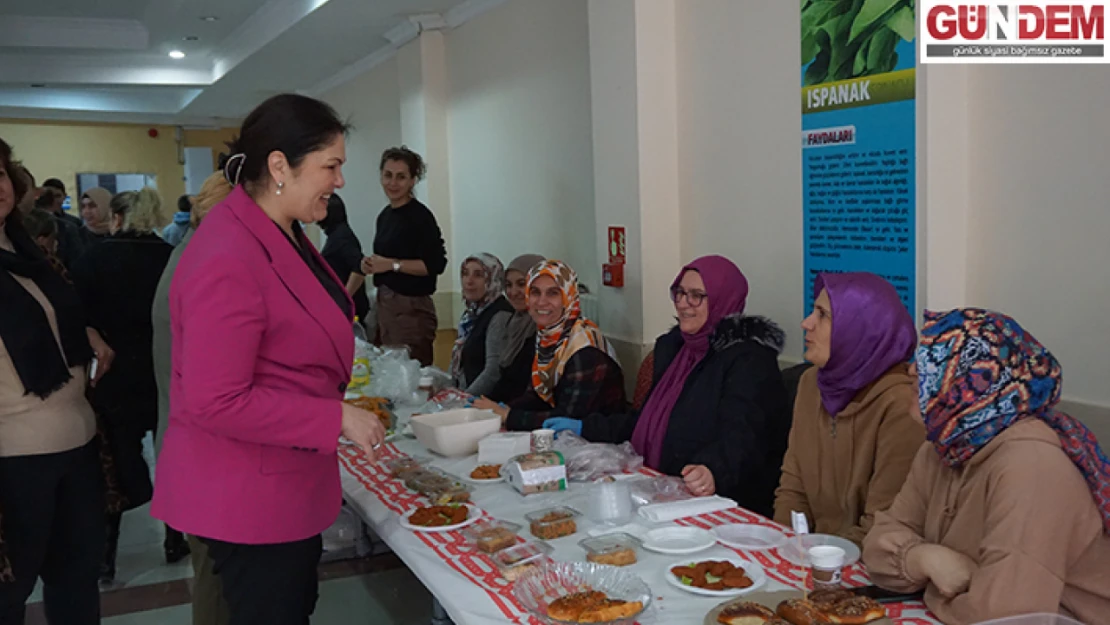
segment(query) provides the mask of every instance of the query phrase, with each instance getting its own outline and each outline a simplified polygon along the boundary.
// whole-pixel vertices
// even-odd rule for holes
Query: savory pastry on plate
[[[718,622],[727,625],[765,625],[775,618],[775,613],[763,605],[753,602],[742,602],[727,606],[721,611],[717,618]]]
[[[865,625],[886,616],[885,608],[876,601],[867,597],[855,596],[839,602],[830,607],[823,610],[828,617],[831,623],[846,625]]]
[[[727,561],[705,561],[685,566],[672,567],[671,573],[685,585],[715,591],[722,591],[734,589],[743,589],[752,586],[754,582],[743,569]]]
[[[568,595],[555,600],[548,605],[548,616],[561,621],[583,623],[603,623],[633,616],[644,607],[640,601],[630,602],[609,598],[605,593],[591,590]]]
[[[802,599],[789,599],[780,603],[777,608],[776,612],[778,616],[794,625],[815,625],[832,623],[828,617],[810,601]]]
[[[416,509],[407,520],[411,525],[425,527],[441,527],[457,525],[466,521],[469,515],[469,510],[463,506],[430,506]]]
[[[824,610],[843,601],[856,597],[856,594],[844,588],[833,588],[831,589],[821,589],[815,590],[808,595],[807,599],[819,609]]]
[[[792,599],[780,603],[777,609],[777,615],[794,625],[832,624],[837,625],[864,625],[883,618],[887,616],[885,608],[873,599],[856,595],[850,591],[838,589],[816,591],[810,595],[808,600]]]
[[[501,478],[500,477],[501,464],[495,465],[485,465],[477,466],[470,474],[470,478],[476,480],[493,480]]]
[[[598,564],[621,567],[637,563],[636,552],[630,548],[618,548],[605,552],[587,554],[587,560]]]

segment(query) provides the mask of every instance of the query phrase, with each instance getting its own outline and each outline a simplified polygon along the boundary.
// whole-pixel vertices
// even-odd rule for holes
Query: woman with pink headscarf
[[[652,387],[642,411],[618,415],[594,415],[584,420],[550,419],[544,426],[575,431],[594,442],[620,442],[629,440],[648,466],[664,473],[683,477],[690,492],[701,497],[716,494],[734,499],[743,507],[769,516],[789,428],[788,396],[777,361],[784,344],[784,332],[767,318],[743,315],[748,293],[748,281],[736,265],[722,256],[703,256],[680,270],[670,290],[679,324],[655,342]]]

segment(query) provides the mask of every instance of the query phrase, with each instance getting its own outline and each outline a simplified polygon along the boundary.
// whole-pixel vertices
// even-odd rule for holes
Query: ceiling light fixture
[[[217,16],[207,15],[206,16],[202,16],[199,18],[201,21],[208,22],[213,22],[218,21],[219,18]]]
[[[190,42],[194,42],[199,41],[199,37],[194,35],[189,35],[191,36],[187,36],[183,37],[183,41]]]
[[[186,57],[185,53],[179,50],[173,50],[169,52],[169,56],[174,59],[182,59]]]

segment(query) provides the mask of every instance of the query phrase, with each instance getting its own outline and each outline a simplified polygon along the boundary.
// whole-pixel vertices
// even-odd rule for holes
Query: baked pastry
[[[554,539],[573,534],[577,531],[577,526],[572,514],[559,511],[554,511],[530,523],[530,530],[532,534],[538,538],[546,540]]]
[[[780,603],[777,608],[776,614],[793,625],[819,625],[828,624],[833,622],[810,601],[801,599],[789,599]]]
[[[873,599],[861,596],[856,596],[839,602],[824,610],[831,623],[846,625],[863,625],[882,618],[886,616],[885,608]]]
[[[476,545],[479,550],[485,553],[495,553],[503,549],[513,546],[516,542],[516,534],[507,528],[500,527],[496,527],[491,529],[483,531],[477,535]]]
[[[431,506],[418,508],[410,517],[408,521],[411,525],[425,527],[440,527],[459,524],[467,520],[469,513],[467,507],[457,506]]]
[[[725,625],[764,625],[769,622],[775,617],[775,613],[765,606],[752,602],[740,602],[726,607],[718,614],[717,621]]]
[[[840,588],[832,588],[830,589],[821,589],[815,590],[808,595],[807,599],[812,603],[820,610],[824,611],[838,603],[856,597],[856,594],[846,589]]]
[[[605,594],[597,591],[585,591],[564,596],[551,602],[548,607],[548,615],[558,620],[576,622],[583,612],[589,608],[598,604],[608,598]]]
[[[477,480],[492,480],[500,477],[501,464],[495,465],[485,465],[477,466],[470,474],[470,478]]]
[[[606,599],[604,601],[583,611],[577,620],[580,623],[606,623],[633,616],[639,612],[644,605],[640,602],[627,602],[622,600]]]
[[[598,564],[614,566],[628,566],[637,562],[636,552],[630,548],[621,548],[602,553],[588,553],[587,560]]]

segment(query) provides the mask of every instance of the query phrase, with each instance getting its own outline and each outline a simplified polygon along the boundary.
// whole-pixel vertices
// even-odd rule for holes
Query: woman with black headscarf
[[[370,306],[365,287],[365,278],[360,268],[363,255],[360,243],[349,224],[344,201],[334,192],[329,199],[327,209],[327,216],[318,223],[327,236],[321,255],[344,284],[355,302],[355,313],[365,325]]]
[[[15,170],[10,146],[0,139],[0,377],[0,586],[0,623],[23,623],[26,603],[40,575],[44,582],[43,600],[48,621],[59,623],[88,624],[99,623],[99,595],[97,580],[104,542],[103,529],[104,490],[95,441],[97,419],[84,394],[95,354],[99,365],[91,383],[95,384],[111,364],[112,351],[88,330],[78,293],[54,269],[21,224],[15,201],[26,193],[25,179],[12,175]]]

